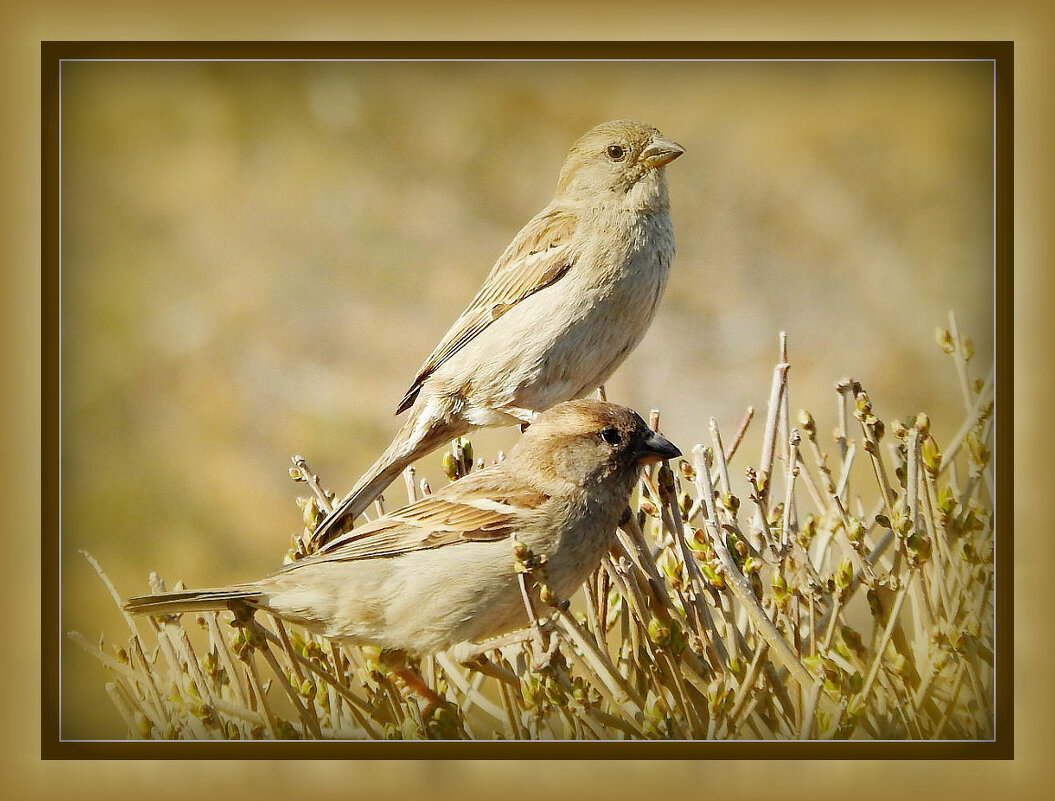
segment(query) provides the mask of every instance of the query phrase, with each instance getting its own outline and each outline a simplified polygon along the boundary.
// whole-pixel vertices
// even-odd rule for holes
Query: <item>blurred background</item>
[[[607,385],[609,398],[640,410],[662,409],[662,430],[684,450],[707,438],[707,420],[714,415],[729,439],[749,404],[759,411],[734,470],[755,464],[780,330],[789,334],[791,410],[811,409],[825,444],[836,421],[835,382],[849,374],[863,383],[885,421],[927,410],[939,442],[948,441],[963,421],[963,403],[953,365],[933,341],[951,309],[975,344],[974,376],[985,377],[993,349],[992,65],[966,62],[389,63],[369,62],[65,62],[62,74],[62,630],[122,640],[125,626],[79,548],[92,552],[125,596],[146,592],[149,571],[196,586],[255,578],[278,565],[301,518],[293,500],[305,490],[288,479],[289,456],[303,454],[328,488],[343,494],[397,431],[394,409],[420,364],[473,295],[512,235],[550,199],[565,151],[582,132],[607,118],[631,117],[652,123],[687,149],[667,170],[679,256],[651,332]],[[64,738],[124,737],[124,727],[103,691],[103,669],[63,637],[62,722]],[[476,453],[488,457],[515,441],[515,429],[475,434]],[[419,474],[442,485],[438,453],[419,464]],[[398,484],[387,493],[390,507],[406,498]]]

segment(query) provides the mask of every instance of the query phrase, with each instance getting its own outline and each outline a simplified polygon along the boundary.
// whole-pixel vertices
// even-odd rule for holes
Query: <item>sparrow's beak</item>
[[[651,432],[649,436],[638,444],[634,451],[634,458],[637,463],[643,465],[674,458],[681,456],[681,451],[668,440],[657,433]]]
[[[656,168],[666,165],[684,153],[684,148],[674,141],[660,137],[657,137],[641,154],[640,161],[650,168]]]

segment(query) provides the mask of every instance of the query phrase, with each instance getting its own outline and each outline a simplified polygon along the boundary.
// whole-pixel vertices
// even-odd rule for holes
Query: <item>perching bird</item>
[[[480,291],[425,361],[396,411],[410,413],[395,439],[318,529],[313,544],[319,546],[340,533],[345,521],[356,518],[411,463],[455,437],[477,427],[530,422],[536,414],[562,401],[582,397],[602,385],[646,334],[665,286],[675,250],[664,167],[685,151],[648,124],[618,119],[594,127],[574,143],[561,169],[554,200],[522,228],[493,267]]]
[[[529,625],[515,564],[514,543],[518,541],[546,560],[547,585],[561,598],[569,598],[607,552],[642,465],[679,456],[681,452],[628,408],[590,399],[565,402],[541,414],[502,461],[469,474],[432,495],[332,540],[321,552],[292,563],[260,581],[212,589],[178,591],[132,598],[124,606],[130,612],[160,615],[194,611],[252,608],[265,610],[335,640],[380,647],[390,660],[393,654],[427,655],[467,641],[473,643]]]

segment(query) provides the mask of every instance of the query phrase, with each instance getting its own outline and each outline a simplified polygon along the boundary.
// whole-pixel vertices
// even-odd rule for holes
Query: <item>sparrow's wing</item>
[[[570,246],[577,224],[577,215],[567,208],[549,207],[534,218],[520,231],[493,267],[483,286],[469,306],[460,316],[419,370],[416,378],[397,408],[397,415],[412,406],[424,381],[439,367],[511,308],[524,299],[559,280],[571,267],[575,257]]]
[[[462,492],[444,492],[429,496],[417,502],[357,528],[331,540],[316,554],[286,566],[285,571],[319,561],[344,561],[397,556],[408,552],[435,548],[469,542],[494,541],[507,538],[523,522],[525,513],[537,507],[548,498],[544,493],[526,487],[502,490],[499,483],[485,474],[475,474],[459,481],[449,489]]]

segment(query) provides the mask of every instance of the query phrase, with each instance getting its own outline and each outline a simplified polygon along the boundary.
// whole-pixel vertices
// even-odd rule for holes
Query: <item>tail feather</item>
[[[328,517],[320,523],[315,532],[312,541],[315,548],[320,547],[340,533],[345,522],[361,515],[378,496],[399,476],[406,467],[451,439],[467,432],[471,426],[461,421],[440,421],[432,418],[432,411],[423,405],[414,408],[410,416],[392,442]]]
[[[184,590],[134,597],[127,600],[124,605],[125,610],[134,614],[164,615],[206,611],[223,611],[231,608],[231,603],[243,603],[253,606],[262,606],[265,602],[265,595],[252,585],[236,586],[195,590]]]

